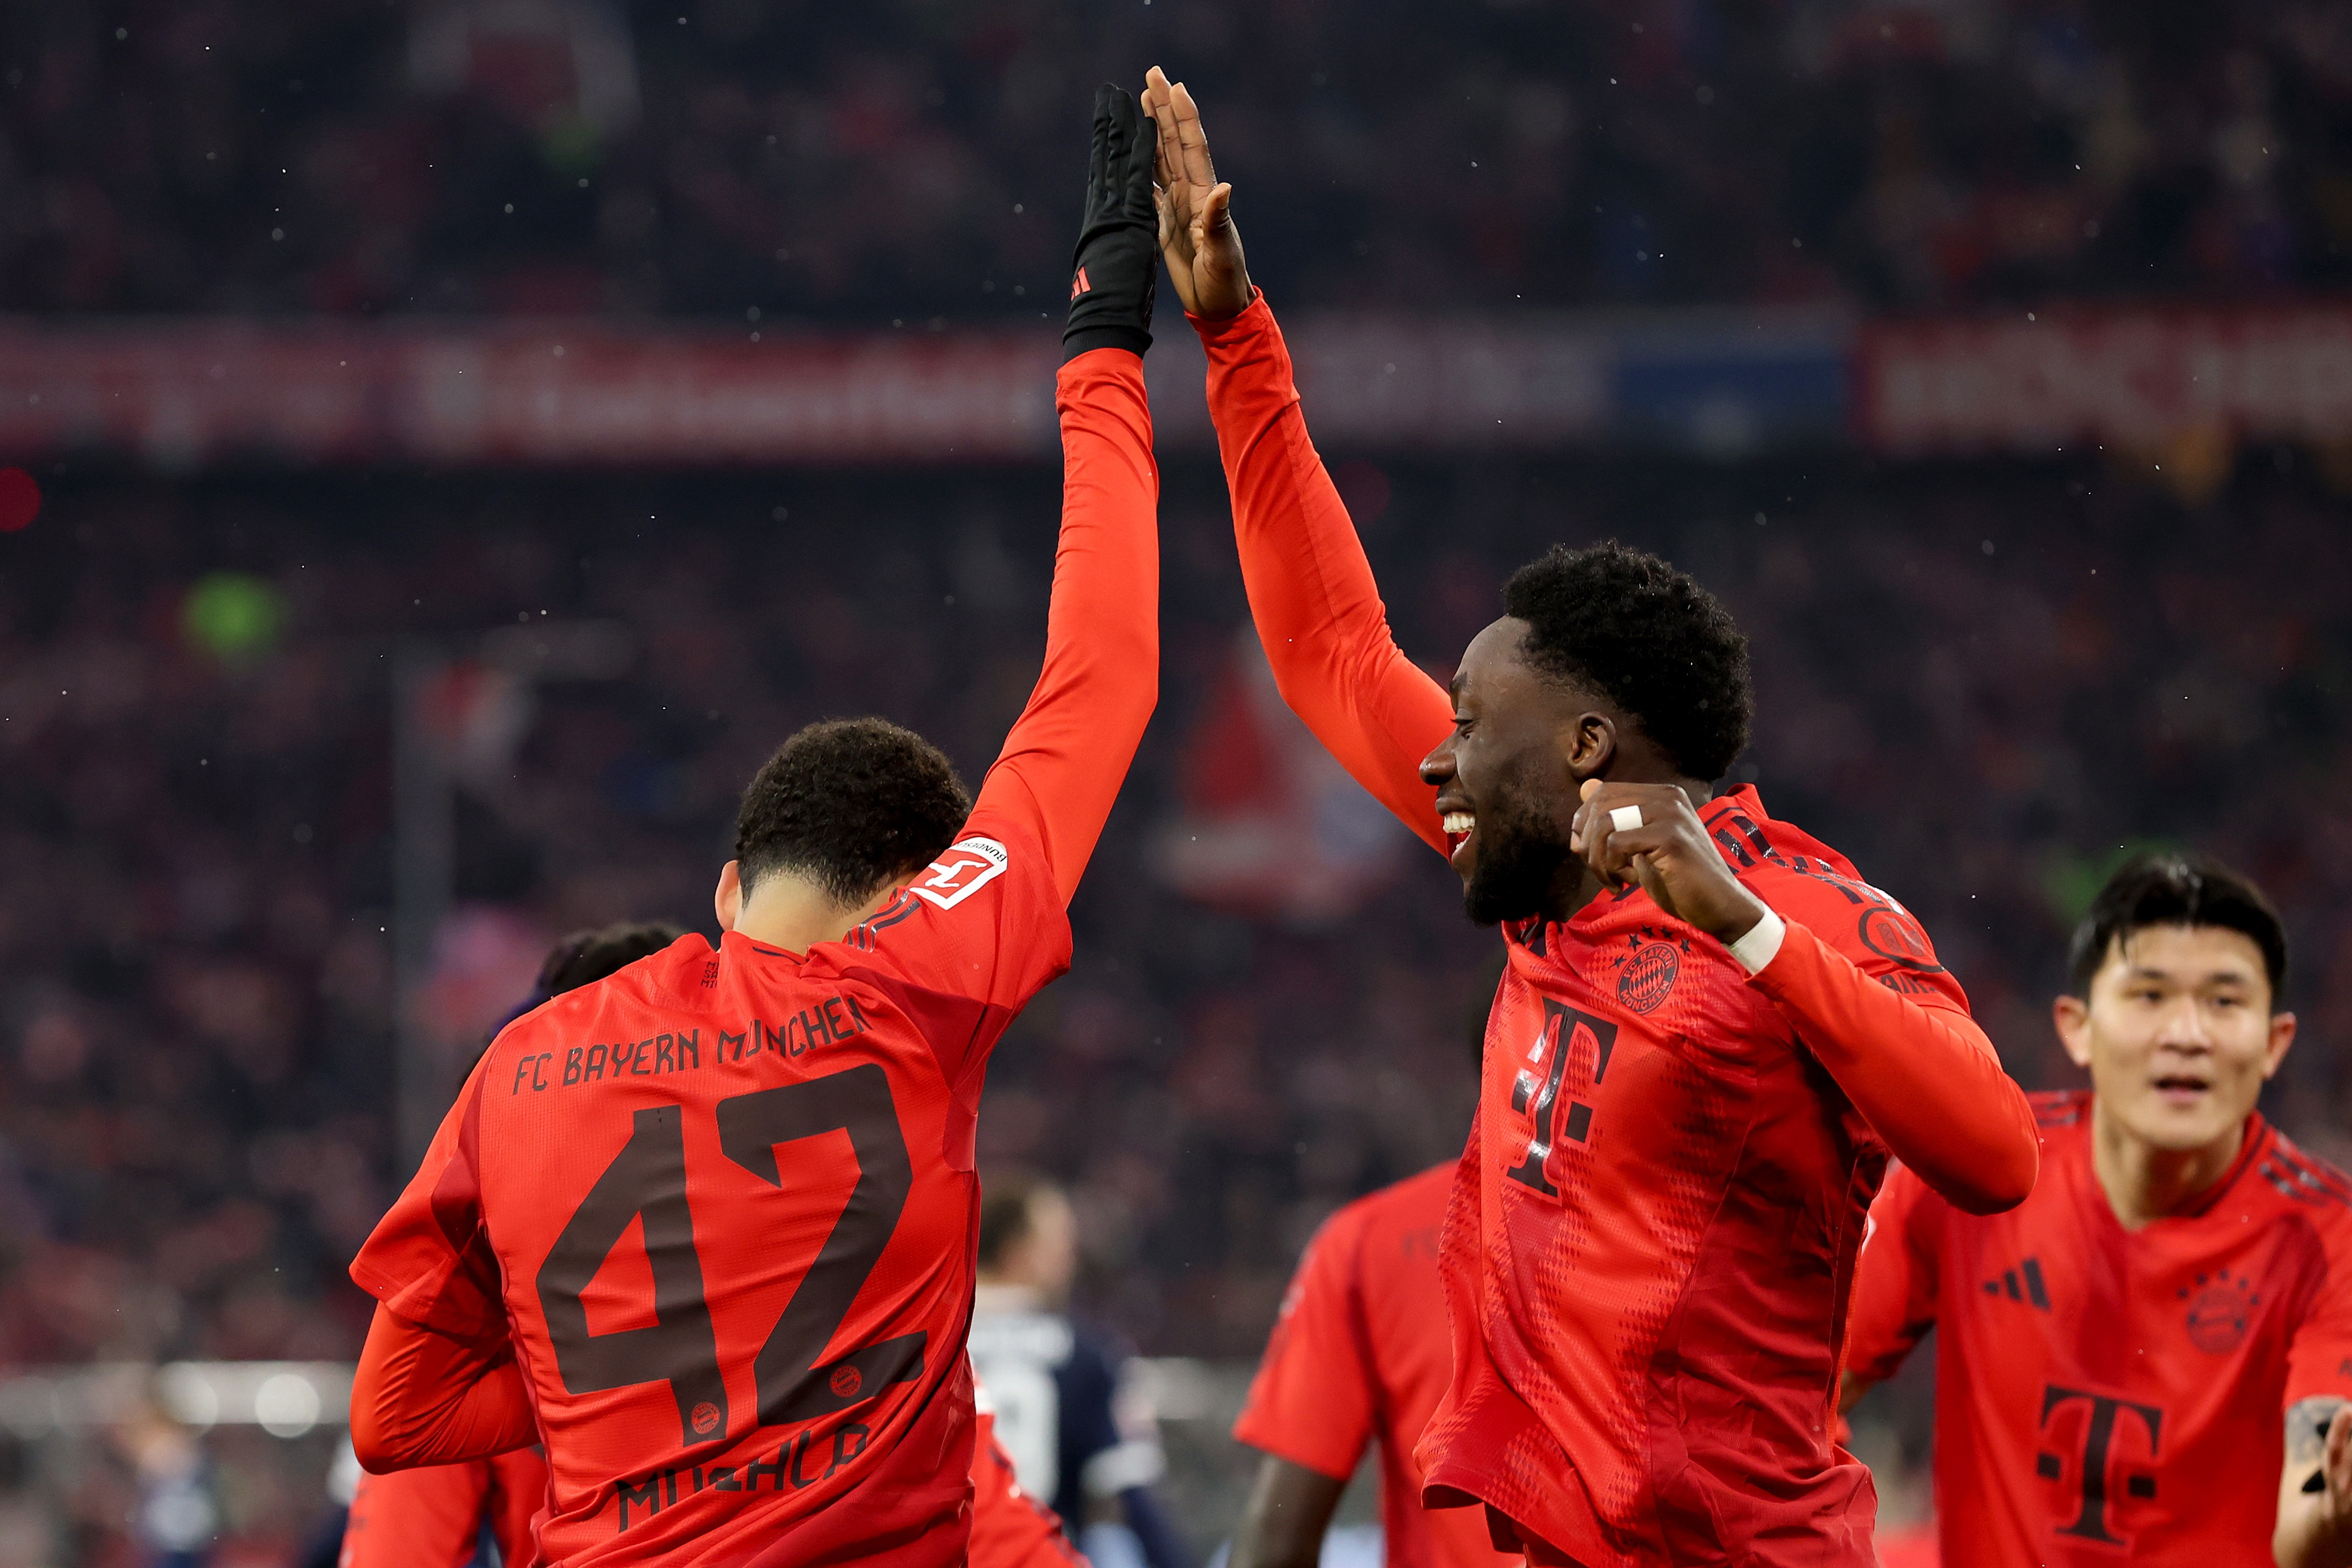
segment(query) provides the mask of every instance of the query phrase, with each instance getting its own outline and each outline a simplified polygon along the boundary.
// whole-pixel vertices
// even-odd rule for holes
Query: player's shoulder
[[[1791,823],[1769,816],[1752,786],[1743,785],[1705,806],[1702,816],[1720,852],[1738,876],[1784,917],[1800,921],[1822,939],[1878,974],[1882,982],[1899,991],[1958,993],[1921,923],[1896,897],[1868,881],[1849,858]]]
[[[2038,1129],[2046,1134],[2087,1127],[2093,1100],[2092,1091],[2085,1089],[2064,1090],[2028,1091],[2026,1098]]]
[[[2252,1172],[2276,1205],[2310,1221],[2333,1260],[2352,1256],[2352,1180],[2331,1163],[2301,1148],[2278,1129],[2265,1126],[2264,1142],[2254,1157]]]
[[[1018,913],[1041,921],[1041,935],[1050,933],[1062,922],[1058,899],[1038,899],[1039,889],[1051,886],[1051,870],[1043,846],[1021,819],[1008,813],[982,811],[968,819],[954,842],[880,910],[844,937],[841,945],[853,953],[882,953],[920,931],[951,940],[960,932],[989,922],[971,917],[1009,899],[1018,900]]]
[[[598,979],[554,996],[512,1021],[499,1036],[498,1045],[510,1038],[529,1039],[546,1030],[570,1032],[617,1008],[673,1004],[691,999],[698,990],[715,981],[719,957],[705,936],[690,931],[667,946]]]
[[[1344,1215],[1360,1227],[1387,1229],[1419,1228],[1442,1223],[1451,1194],[1459,1162],[1450,1160],[1360,1196],[1333,1215],[1334,1221]]]

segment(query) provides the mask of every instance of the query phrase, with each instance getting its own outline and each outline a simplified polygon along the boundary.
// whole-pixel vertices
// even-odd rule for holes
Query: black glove
[[[1097,93],[1084,218],[1074,257],[1069,313],[1064,339],[1066,362],[1095,348],[1119,347],[1141,353],[1150,348],[1159,261],[1158,222],[1153,195],[1158,128],[1129,92],[1107,83]]]

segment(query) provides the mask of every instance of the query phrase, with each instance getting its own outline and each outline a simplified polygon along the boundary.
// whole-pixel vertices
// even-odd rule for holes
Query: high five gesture
[[[1224,320],[1246,309],[1254,297],[1238,234],[1230,212],[1232,186],[1218,181],[1197,107],[1183,83],[1171,83],[1163,70],[1156,65],[1148,71],[1143,103],[1158,127],[1159,238],[1171,281],[1187,313],[1209,320]]]

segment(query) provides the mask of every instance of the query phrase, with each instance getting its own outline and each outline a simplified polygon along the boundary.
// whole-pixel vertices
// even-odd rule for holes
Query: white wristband
[[[1781,947],[1786,931],[1785,920],[1768,907],[1761,920],[1745,934],[1727,945],[1731,955],[1752,975],[1761,972],[1771,962]]]

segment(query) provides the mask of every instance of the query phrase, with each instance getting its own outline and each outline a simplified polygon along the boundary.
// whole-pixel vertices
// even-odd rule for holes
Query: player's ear
[[[1604,712],[1587,710],[1578,713],[1559,728],[1558,742],[1561,756],[1569,771],[1580,782],[1604,777],[1619,748],[1615,721]]]
[[[2298,1022],[2293,1013],[2279,1012],[2271,1016],[2263,1078],[2267,1080],[2275,1075],[2294,1038]]]
[[[741,914],[742,891],[739,861],[731,859],[722,868],[714,895],[714,909],[721,932],[734,931]]]
[[[2053,1004],[2053,1023],[2066,1054],[2079,1067],[2088,1071],[2091,1065],[2091,1047],[2087,1002],[2084,998],[2062,994]]]

